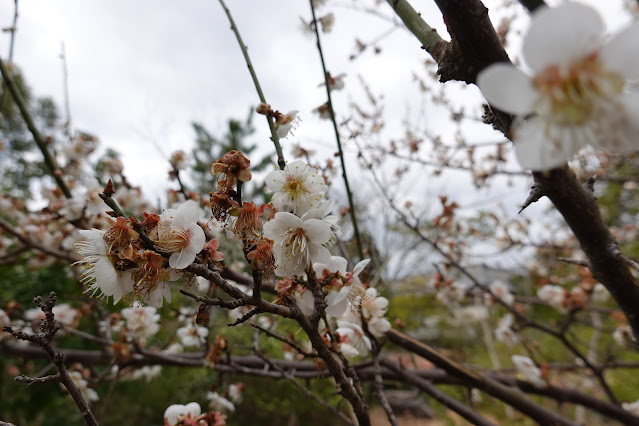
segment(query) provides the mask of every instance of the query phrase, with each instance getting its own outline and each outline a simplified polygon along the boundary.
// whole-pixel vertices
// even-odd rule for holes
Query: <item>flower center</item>
[[[292,229],[286,232],[283,241],[284,246],[288,247],[288,251],[291,257],[297,256],[301,254],[306,252],[308,245],[308,239],[303,228],[299,228],[295,229]]]
[[[162,236],[156,243],[157,248],[161,251],[169,253],[175,253],[180,251],[189,245],[190,241],[191,232],[187,229],[172,228],[168,231],[163,233]]]
[[[593,53],[570,64],[567,68],[554,65],[548,67],[535,75],[533,83],[542,95],[536,105],[541,114],[549,116],[553,120],[562,125],[575,125],[582,124],[591,118],[595,106],[602,101],[609,101],[621,93],[624,83],[623,76],[603,69],[598,58],[598,51]]]
[[[305,187],[303,181],[293,176],[287,176],[285,186],[285,192],[288,192],[291,198],[294,198],[298,196],[303,192],[308,192]]]
[[[285,233],[281,243],[280,243],[284,250],[286,260],[284,262],[293,262],[297,265],[304,263],[308,264],[310,260],[310,254],[308,249],[309,245],[309,240],[303,228],[298,228],[294,229],[291,229]]]

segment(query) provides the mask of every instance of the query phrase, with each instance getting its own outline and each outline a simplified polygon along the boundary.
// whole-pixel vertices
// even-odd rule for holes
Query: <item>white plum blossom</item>
[[[358,263],[355,267],[353,273],[347,273],[348,262],[345,258],[338,256],[331,256],[330,260],[325,263],[321,263],[317,262],[313,264],[313,268],[319,282],[334,274],[338,274],[338,278],[342,281],[334,281],[325,287],[326,292],[326,307],[325,312],[328,317],[339,318],[343,316],[349,308],[360,304],[362,296],[367,296],[358,277],[371,259],[366,259]],[[308,290],[302,289],[295,293],[296,302],[304,315],[311,315],[314,308],[314,299],[312,293]],[[383,328],[384,324],[380,321],[379,325]],[[387,305],[388,301],[384,298],[378,298],[385,300]]]
[[[371,342],[368,336],[366,336],[361,326],[353,322],[338,320],[338,327],[336,330],[340,337],[340,350],[346,357],[365,356],[371,350],[372,346]]]
[[[155,365],[153,366],[143,366],[140,368],[134,370],[131,374],[131,380],[145,379],[146,382],[149,382],[156,377],[160,375],[162,369],[162,365]]]
[[[71,326],[75,321],[79,314],[79,311],[67,304],[61,304],[53,307],[52,312],[55,316],[55,320],[61,323],[66,326]]]
[[[546,383],[541,374],[541,370],[536,366],[534,362],[531,358],[519,355],[514,355],[510,358],[518,371],[525,379],[527,381],[531,383],[535,386],[541,388],[546,387]]]
[[[164,422],[170,426],[174,426],[180,421],[185,418],[196,418],[202,414],[201,408],[199,404],[195,402],[192,402],[185,405],[178,404],[174,404],[170,406],[165,410],[164,415]]]
[[[203,229],[199,226],[197,222],[201,217],[202,211],[196,202],[192,200],[189,200],[175,209],[167,209],[160,215],[160,219],[156,244],[158,250],[168,253],[172,253],[169,259],[169,267],[176,269],[183,269],[190,265],[194,261],[197,254],[203,249],[206,239]]]
[[[177,331],[177,335],[181,342],[184,347],[195,347],[200,346],[209,333],[208,328],[199,326],[193,324],[189,324],[184,327],[178,328]]]
[[[331,228],[332,233],[329,242],[331,246],[337,241],[337,236],[341,233],[341,229],[338,224],[339,222],[339,217],[331,213],[336,201],[330,200],[326,200],[320,203],[320,205],[316,208],[311,209],[302,215],[302,219],[305,220],[313,218],[320,220],[328,224]]]
[[[180,307],[178,310],[177,320],[182,323],[186,323],[185,324],[189,322],[193,319],[197,312],[197,307]]]
[[[442,287],[437,290],[436,298],[441,302],[449,306],[454,306],[457,304],[465,297],[466,293],[470,286],[470,284],[460,281],[456,281],[451,284],[447,286]]]
[[[348,265],[348,261],[344,257],[338,256],[331,256],[330,260],[325,263],[319,263],[317,262],[313,264],[313,268],[316,275],[318,279],[322,279],[325,270],[332,274],[333,273],[339,273],[342,275],[346,274]]]
[[[334,288],[329,290],[326,297],[327,306],[326,310],[327,316],[337,318],[342,316],[349,307],[349,303],[353,304],[358,302],[356,299],[360,296],[364,295],[364,290],[358,275],[363,271],[370,261],[370,259],[365,259],[361,261],[354,267],[353,272],[347,275],[347,267],[348,263],[345,258],[338,256],[331,256],[331,260],[326,263],[314,263],[313,267],[317,277],[321,280],[327,271],[330,274],[339,273],[346,285],[341,288]]]
[[[211,284],[209,280],[203,277],[197,276],[196,279],[196,283],[198,291],[202,293],[206,293],[209,289]]]
[[[612,335],[614,340],[618,345],[626,347],[630,347],[635,340],[634,336],[630,327],[628,324],[622,324],[616,328]]]
[[[385,315],[389,302],[387,298],[379,296],[377,296],[377,290],[374,288],[369,288],[365,290],[365,295],[361,303],[362,317],[366,320],[372,317],[381,317]]]
[[[635,415],[635,416],[639,416],[639,400],[638,400],[631,403],[629,403],[625,402],[621,404],[623,409]]]
[[[328,189],[321,174],[314,168],[300,160],[288,164],[284,170],[274,170],[266,176],[265,181],[268,189],[274,192],[271,204],[279,211],[289,211],[297,215],[302,215],[312,208],[318,207],[324,194]]]
[[[331,91],[335,90],[337,91],[342,90],[345,86],[344,81],[344,77],[347,75],[343,73],[340,74],[334,77],[329,74],[328,76],[328,80],[329,88]],[[326,84],[321,82],[320,87],[325,85]]]
[[[241,382],[236,384],[232,384],[228,386],[228,393],[229,397],[234,404],[241,404],[243,400],[243,388],[244,386]]]
[[[161,352],[168,354],[176,354],[181,353],[185,350],[183,350],[183,346],[179,343],[173,343],[168,347],[164,350]]]
[[[104,231],[93,229],[91,230],[79,230],[80,234],[86,239],[75,244],[76,252],[83,258],[75,264],[87,269],[83,272],[81,281],[89,287],[87,291],[93,295],[99,290],[102,296],[107,298],[112,296],[114,304],[118,303],[125,293],[132,292],[134,283],[131,270],[121,271],[116,270],[113,264],[107,256],[108,248],[104,239]]]
[[[609,300],[610,296],[610,294],[606,288],[601,283],[597,283],[593,288],[591,296],[592,301],[599,303],[603,303]]]
[[[280,139],[285,138],[294,127],[297,116],[298,111],[296,109],[285,114],[280,114],[276,119],[275,126],[277,135]]]
[[[327,316],[330,317],[338,318],[342,316],[348,307],[349,297],[351,293],[352,287],[350,286],[345,286],[338,290],[332,290],[327,293],[326,298],[326,303],[327,305],[325,311]]]
[[[498,324],[498,326],[494,333],[497,340],[504,343],[509,346],[514,346],[519,340],[517,335],[512,328],[514,318],[512,314],[508,313],[501,318]]]
[[[537,292],[537,297],[544,302],[548,303],[550,305],[561,312],[567,312],[566,299],[567,293],[565,289],[559,286],[547,284],[540,288]]]
[[[221,396],[216,392],[208,392],[207,397],[210,401],[209,406],[214,410],[222,412],[235,412],[235,407],[233,403],[227,399]]]
[[[33,323],[36,323],[46,318],[45,313],[39,308],[26,309],[22,316],[26,321],[29,321]]]
[[[73,382],[78,388],[80,390],[83,397],[87,402],[97,401],[99,398],[97,392],[93,389],[89,388],[87,382],[79,371],[70,371],[69,375]]]
[[[286,212],[277,212],[275,217],[264,225],[264,236],[273,240],[274,244],[273,250],[278,264],[274,274],[283,277],[289,277],[303,275],[306,268],[314,262],[328,262],[330,258],[330,253],[324,245],[329,242],[331,231],[327,224],[317,219],[309,219],[304,221],[293,214]]]
[[[485,306],[481,305],[469,305],[454,309],[453,313],[457,322],[463,326],[467,326],[468,324],[475,323],[488,319],[488,310]]]
[[[314,309],[314,299],[313,295],[311,291],[307,289],[302,289],[295,293],[295,301],[302,313],[306,316],[310,316]]]
[[[55,320],[66,326],[71,326],[75,321],[79,313],[76,309],[67,304],[61,304],[53,307],[52,311],[55,317]],[[24,312],[23,317],[26,320],[35,323],[45,319],[46,317],[43,311],[39,308],[32,308],[34,309],[29,309]],[[1,317],[0,319],[0,325],[1,323]]]
[[[330,33],[334,24],[335,18],[334,14],[331,12],[326,15],[319,18],[320,25],[323,32],[326,33]],[[343,82],[339,88],[334,90],[339,90],[344,87],[343,86]]]
[[[345,286],[338,290],[332,290],[327,292],[326,299],[326,307],[325,312],[329,317],[338,318],[342,316],[348,307],[348,297],[351,291],[351,286]],[[314,307],[314,298],[311,291],[307,289],[295,293],[295,299],[296,303],[304,315],[309,316],[313,313]]]
[[[158,281],[152,289],[143,294],[142,301],[153,307],[157,308],[161,308],[165,299],[170,303],[172,298],[170,286],[167,282]],[[171,281],[177,279],[177,277],[173,276],[173,271],[171,271]]]
[[[140,304],[136,304],[132,307],[122,309],[121,314],[126,321],[126,328],[127,336],[144,340],[156,334],[159,330],[158,322],[160,318],[156,308],[151,306],[143,306]]]
[[[545,170],[558,167],[587,145],[622,154],[637,150],[636,135],[639,130],[639,92],[629,86],[628,82],[639,79],[639,55],[635,54],[639,41],[639,21],[604,42],[605,29],[602,19],[596,11],[579,3],[567,2],[555,8],[541,8],[533,14],[530,27],[523,43],[523,56],[533,75],[529,75],[508,64],[494,64],[478,74],[477,83],[487,100],[498,109],[520,116],[513,125],[512,138],[515,143],[517,156],[522,167],[535,170]]]
[[[9,333],[2,331],[4,326],[9,326],[10,324],[10,319],[9,317],[4,310],[0,309],[0,339],[1,341],[4,337],[9,336]]]
[[[270,316],[262,315],[258,317],[257,321],[260,326],[265,329],[269,330],[273,328],[275,326],[276,322],[274,318]]]
[[[494,281],[489,287],[491,294],[486,294],[488,300],[490,300],[494,297],[500,300],[507,305],[511,305],[514,301],[514,296],[510,291],[508,285],[500,281]]]

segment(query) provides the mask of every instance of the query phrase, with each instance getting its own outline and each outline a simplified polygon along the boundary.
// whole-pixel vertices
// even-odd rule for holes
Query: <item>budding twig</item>
[[[16,377],[15,381],[31,384],[37,383],[41,384],[46,383],[59,382],[68,390],[80,412],[84,418],[87,425],[94,426],[98,425],[97,421],[91,411],[80,390],[73,381],[64,363],[65,357],[63,353],[54,351],[51,345],[51,341],[61,326],[55,320],[53,310],[57,300],[56,292],[51,292],[48,300],[44,301],[40,296],[34,298],[34,302],[38,305],[45,315],[45,319],[41,323],[39,333],[31,335],[25,333],[21,331],[15,331],[9,326],[3,328],[3,330],[11,334],[16,338],[20,340],[29,341],[39,345],[53,363],[58,371],[58,374],[37,378],[32,378],[22,375]]]
[[[241,49],[255,87],[261,102],[266,105],[267,103],[248,53],[248,52],[230,12],[223,0],[219,0],[220,3],[226,14],[231,25],[231,29],[234,33]],[[280,144],[273,117],[269,113],[266,116],[271,134],[271,139],[275,147],[276,152],[278,156],[277,162],[279,167],[283,170],[286,166],[283,152]]]

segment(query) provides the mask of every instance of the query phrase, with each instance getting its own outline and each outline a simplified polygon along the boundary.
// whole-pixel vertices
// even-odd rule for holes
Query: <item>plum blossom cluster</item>
[[[115,305],[125,294],[133,293],[135,297],[154,307],[161,307],[165,299],[170,303],[171,293],[168,283],[175,281],[181,277],[181,271],[193,262],[198,254],[205,248],[205,234],[198,222],[203,213],[196,201],[189,200],[175,209],[165,209],[161,215],[144,213],[144,220],[140,223],[133,218],[127,219],[119,217],[115,220],[110,220],[110,227],[105,231],[95,229],[79,231],[84,240],[75,244],[76,251],[82,258],[77,264],[85,269],[82,275],[82,282],[88,286],[88,292],[105,297],[112,297]],[[151,249],[141,238],[134,225],[139,225],[154,245]]]
[[[156,308],[152,306],[144,306],[140,304],[134,304],[134,306],[122,309],[121,314],[125,321],[124,328],[120,331],[130,339],[135,339],[143,342],[147,339],[155,335],[160,329],[159,324],[160,316],[157,312]]]
[[[527,381],[531,383],[535,386],[541,388],[546,387],[547,383],[542,376],[542,372],[539,368],[531,358],[519,355],[514,355],[510,358],[517,369],[519,374]]]
[[[494,64],[478,74],[477,83],[486,98],[493,106],[520,117],[513,126],[512,135],[519,161],[525,169],[546,170],[560,166],[587,145],[621,154],[637,150],[636,135],[639,130],[639,93],[630,82],[639,79],[639,62],[635,51],[639,40],[639,22],[635,22],[604,42],[605,28],[602,19],[596,11],[582,4],[569,2],[554,8],[541,8],[533,14],[530,27],[523,43],[523,55],[533,74],[529,75],[508,64]]]
[[[589,283],[582,283],[569,290],[559,286],[550,284],[544,285],[536,292],[539,299],[561,312],[566,313],[572,310],[583,308],[589,301],[598,302],[605,302],[610,295],[603,285],[599,283],[592,285]]]
[[[314,168],[301,161],[295,161],[288,164],[284,170],[274,170],[264,179],[268,189],[274,192],[271,203],[277,211],[272,219],[264,225],[264,236],[274,241],[274,250],[278,265],[275,274],[282,277],[301,276],[314,262],[327,263],[330,259],[330,253],[327,247],[336,236],[338,218],[331,213],[333,202],[321,200],[328,189],[321,174]]]
[[[240,151],[230,151],[212,165],[211,173],[218,176],[217,192],[211,193],[210,203],[213,215],[227,230],[227,235],[242,244],[244,252],[253,269],[260,271],[265,277],[271,277],[275,268],[275,259],[273,253],[273,241],[265,237],[263,231],[263,224],[261,216],[264,215],[268,206],[264,204],[258,206],[251,202],[241,203],[241,188],[242,184],[251,180],[252,176],[249,168],[250,162]],[[213,260],[222,260],[221,256]]]
[[[74,384],[77,386],[81,393],[83,398],[88,402],[94,402],[99,400],[99,397],[97,393],[94,389],[90,388],[88,383],[80,371],[70,371],[69,374]]]
[[[347,272],[347,260],[338,256],[332,256],[328,263],[314,263],[313,270],[326,295],[325,300],[326,304],[325,313],[328,318],[334,318],[337,323],[336,333],[338,337],[337,345],[342,353],[349,357],[367,355],[372,346],[369,334],[375,337],[380,337],[391,328],[390,322],[385,317],[389,301],[384,297],[378,296],[376,288],[365,288],[359,277],[368,264],[369,258],[358,263],[351,272]],[[315,299],[311,290],[301,285],[297,285],[290,288],[299,307],[304,315],[310,316],[314,311]]]
[[[176,333],[183,347],[201,347],[206,340],[209,333],[209,329],[205,327],[200,326],[195,323],[189,318],[184,326],[177,329]]]
[[[226,425],[226,418],[227,416],[217,411],[202,413],[202,407],[196,402],[192,402],[185,405],[179,404],[170,405],[164,412],[164,426],[189,426],[193,425],[204,426],[222,426]]]
[[[288,164],[284,170],[276,169],[265,178],[267,188],[273,192],[271,207],[275,212],[272,217],[263,227],[264,238],[270,240],[276,265],[274,275],[284,278],[277,283],[276,290],[294,299],[303,314],[309,316],[315,313],[319,287],[324,298],[326,317],[337,321],[337,344],[342,352],[349,356],[367,355],[371,348],[370,335],[379,337],[390,329],[390,322],[384,318],[389,301],[383,297],[378,297],[375,288],[366,289],[358,277],[370,260],[360,261],[350,273],[346,259],[331,255],[329,249],[341,231],[338,225],[339,218],[332,213],[335,201],[323,199],[328,188],[322,176],[316,169],[301,161],[295,161]]]
[[[339,349],[346,357],[363,356],[368,354],[372,347],[371,340],[368,334],[377,337],[381,337],[391,328],[391,324],[385,316],[389,302],[387,298],[381,296],[377,296],[377,290],[374,288],[368,288],[364,293],[356,297],[342,316],[338,319],[336,333],[339,337]]]
[[[198,403],[192,402],[185,405],[179,404],[174,404],[168,407],[164,413],[164,426],[185,426],[189,425],[212,426],[222,426],[226,424],[227,415],[222,413],[232,413],[236,411],[235,404],[240,404],[243,399],[243,389],[244,385],[241,383],[229,384],[226,392],[223,396],[215,392],[208,392],[206,397],[209,401],[209,408],[212,410],[206,413],[202,413],[202,408]]]

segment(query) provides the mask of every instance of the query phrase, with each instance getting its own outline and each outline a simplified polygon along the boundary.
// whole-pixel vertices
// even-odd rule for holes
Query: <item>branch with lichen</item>
[[[448,43],[438,35],[437,31],[426,23],[418,12],[405,0],[387,0],[387,2],[402,21],[406,27],[422,44],[421,48],[425,50],[437,61],[442,58]]]

